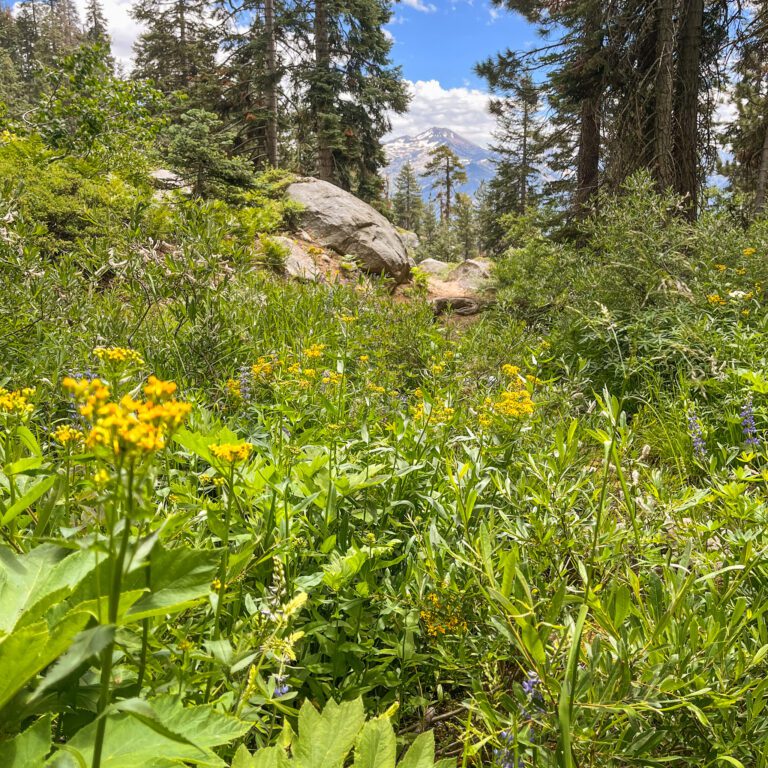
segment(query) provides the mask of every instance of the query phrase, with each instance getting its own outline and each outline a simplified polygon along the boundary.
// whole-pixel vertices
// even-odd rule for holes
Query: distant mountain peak
[[[410,163],[417,175],[421,174],[429,159],[429,152],[437,146],[446,145],[465,163],[468,179],[467,183],[461,186],[459,190],[473,195],[482,181],[486,181],[493,176],[494,170],[491,152],[466,139],[450,128],[433,126],[413,136],[401,136],[386,142],[384,148],[388,161],[384,174],[393,189],[396,176],[406,163]],[[429,180],[421,179],[424,197],[429,197]]]

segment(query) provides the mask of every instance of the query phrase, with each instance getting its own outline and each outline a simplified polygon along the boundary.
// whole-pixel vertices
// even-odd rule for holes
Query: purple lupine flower
[[[275,697],[279,697],[283,696],[288,693],[291,689],[287,682],[286,676],[282,675],[276,675],[274,678],[276,684],[273,696]]]
[[[742,430],[745,445],[757,448],[760,444],[755,423],[752,396],[750,395],[744,405],[740,413],[741,418]]]
[[[704,459],[707,455],[706,444],[703,435],[703,430],[698,417],[694,411],[690,411],[688,417],[688,423],[689,433],[692,441],[694,452],[694,456],[699,459]]]
[[[245,401],[249,399],[252,391],[252,377],[250,368],[247,366],[241,366],[239,373],[239,379],[238,379],[241,398]]]
[[[523,690],[529,698],[534,698],[539,694],[538,687],[540,684],[540,679],[535,671],[530,671],[526,679],[523,681],[522,686]]]

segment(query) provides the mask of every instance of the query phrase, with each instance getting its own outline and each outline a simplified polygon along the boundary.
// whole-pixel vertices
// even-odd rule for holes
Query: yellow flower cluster
[[[11,391],[4,388],[0,387],[0,413],[9,416],[19,416],[24,417],[30,414],[34,409],[33,405],[29,402],[30,398],[34,396],[36,390],[33,388],[26,388]]]
[[[367,382],[366,387],[370,392],[377,394],[384,394],[387,390],[382,386],[378,385],[372,382]]]
[[[238,400],[242,397],[240,380],[229,378],[226,383],[226,388],[229,396],[237,400]]]
[[[726,271],[727,267],[725,264],[719,263],[714,265],[716,270],[722,272]]]
[[[431,593],[427,596],[428,606],[420,612],[421,619],[429,636],[435,637],[449,633],[467,632],[468,627],[467,622],[455,609],[445,605],[436,594]]]
[[[336,372],[330,371],[325,371],[321,379],[322,383],[326,385],[333,385],[335,386],[340,384],[342,379],[342,375]]]
[[[53,433],[53,438],[61,445],[66,446],[74,443],[78,443],[84,441],[84,436],[83,432],[69,425],[61,425]]]
[[[754,247],[748,247],[743,250],[743,255],[747,257],[754,255],[757,251]]]
[[[411,408],[411,413],[414,420],[419,421],[426,420],[432,424],[440,424],[445,423],[451,420],[455,413],[455,409],[449,406],[443,401],[436,400],[432,404],[431,409],[427,408],[425,402],[422,400]]]
[[[304,350],[304,355],[308,358],[312,359],[316,359],[321,357],[326,347],[326,344],[314,344]]]
[[[490,426],[495,417],[510,418],[521,418],[530,414],[534,411],[535,405],[526,386],[526,381],[534,384],[539,382],[535,377],[529,376],[523,379],[517,366],[507,364],[502,367],[502,373],[511,379],[506,389],[496,398],[486,397],[483,403],[478,419],[480,424],[485,427]]]
[[[716,306],[723,306],[727,305],[727,300],[722,297],[717,293],[712,293],[707,296],[707,300],[711,305]]]
[[[17,140],[18,136],[6,129],[0,132],[0,143],[9,144],[16,140]]]
[[[239,444],[226,443],[208,446],[212,455],[221,461],[232,464],[246,461],[249,457],[253,449],[253,445],[247,442]]]
[[[254,378],[259,379],[263,379],[269,376],[273,373],[276,364],[274,360],[266,357],[259,357],[256,363],[251,366],[251,373]]]
[[[140,366],[144,364],[144,360],[138,352],[132,349],[119,347],[98,347],[93,350],[93,353],[99,360],[112,363],[131,363]]]
[[[118,401],[113,401],[109,386],[99,378],[91,380],[67,377],[62,382],[62,386],[71,393],[79,404],[79,413],[91,422],[91,428],[85,439],[86,447],[93,449],[106,449],[116,457],[128,456],[133,457],[158,451],[165,446],[168,435],[182,424],[191,409],[191,405],[172,398],[177,386],[172,382],[165,382],[151,376],[144,390],[147,400],[137,400],[127,394]]]

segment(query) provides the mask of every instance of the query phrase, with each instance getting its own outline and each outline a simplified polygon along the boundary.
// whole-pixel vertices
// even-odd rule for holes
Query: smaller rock
[[[472,290],[478,290],[486,288],[492,276],[490,263],[477,259],[470,259],[460,263],[459,265],[455,267],[448,278],[449,280]]]
[[[272,236],[274,241],[288,250],[288,254],[285,259],[284,270],[287,275],[298,280],[308,282],[321,282],[323,278],[323,272],[318,262],[316,255],[312,254],[303,244],[291,238],[282,236]]]
[[[447,275],[451,272],[455,265],[432,258],[428,258],[417,264],[417,266],[421,271],[440,279],[446,279]]]

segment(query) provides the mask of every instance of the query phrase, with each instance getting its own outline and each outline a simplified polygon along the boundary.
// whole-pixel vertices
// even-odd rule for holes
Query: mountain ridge
[[[424,199],[429,199],[431,195],[430,181],[420,176],[429,160],[429,151],[438,146],[445,144],[465,163],[468,180],[465,184],[459,185],[458,191],[473,195],[481,183],[490,179],[494,175],[493,152],[470,141],[448,127],[433,126],[414,136],[403,136],[392,139],[383,144],[388,163],[383,172],[389,186],[390,194],[394,192],[395,179],[405,164],[410,162],[419,179]]]

